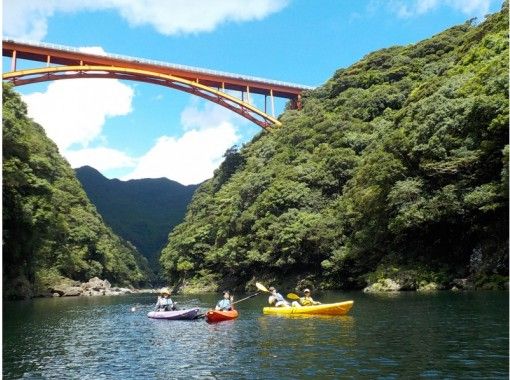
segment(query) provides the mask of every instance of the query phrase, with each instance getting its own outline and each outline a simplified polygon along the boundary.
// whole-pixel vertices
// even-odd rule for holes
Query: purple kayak
[[[156,319],[177,320],[187,320],[194,319],[197,315],[199,311],[199,308],[193,308],[191,309],[178,310],[170,311],[151,311],[146,315],[150,318]]]

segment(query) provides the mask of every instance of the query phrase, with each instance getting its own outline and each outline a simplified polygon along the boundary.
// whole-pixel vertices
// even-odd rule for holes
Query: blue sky
[[[415,43],[473,17],[483,20],[485,14],[500,10],[503,0],[168,0],[3,0],[3,36],[24,40],[44,42],[169,62],[319,87],[338,69],[350,65],[372,51],[385,47]],[[167,177],[185,184],[198,183],[212,176],[226,149],[235,144],[241,145],[261,131],[259,127],[223,108],[187,94],[154,85],[105,79],[79,79],[17,87],[28,105],[29,115],[43,126],[73,167],[87,164],[95,167],[108,177],[126,178]],[[3,58],[3,71],[10,71],[10,59]],[[19,62],[17,67],[37,67],[37,63]],[[284,108],[284,100],[276,103],[278,113]],[[260,105],[260,99],[254,98],[254,103]]]

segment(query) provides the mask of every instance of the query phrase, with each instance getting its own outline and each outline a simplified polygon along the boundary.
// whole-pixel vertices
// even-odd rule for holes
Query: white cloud
[[[181,125],[185,131],[181,137],[160,136],[152,148],[142,157],[132,157],[125,153],[105,146],[105,140],[100,147],[87,148],[88,143],[101,141],[103,125],[107,117],[125,114],[130,111],[133,90],[116,80],[106,79],[75,79],[52,82],[45,93],[34,93],[23,97],[28,106],[29,116],[42,125],[50,138],[56,142],[60,150],[70,163],[72,167],[91,166],[102,172],[114,169],[134,169],[122,179],[153,178],[166,177],[184,184],[195,184],[212,177],[214,171],[222,161],[225,151],[240,140],[240,135],[235,125],[247,127],[251,125],[247,120],[220,106],[192,97],[190,104],[181,112]],[[83,148],[75,148],[76,144]]]
[[[122,152],[105,147],[87,148],[90,143],[97,142],[104,145],[107,141],[102,134],[103,128],[107,118],[129,114],[132,110],[132,101],[135,91],[130,87],[115,79],[108,79],[86,78],[54,81],[50,83],[45,92],[36,92],[21,96],[27,105],[29,116],[44,127],[47,135],[58,145],[60,151],[70,163],[72,167],[77,167],[89,165],[101,171],[119,168],[134,167],[136,163],[135,159]],[[84,47],[79,50],[99,54],[104,54],[104,50],[100,47]],[[69,149],[74,145],[76,149]]]
[[[131,172],[122,178],[124,180],[146,178],[155,178],[166,177],[184,184],[196,184],[212,177],[214,171],[223,160],[223,155],[227,149],[238,142],[240,137],[234,122],[237,126],[249,124],[247,121],[220,106],[191,97],[191,101],[181,114],[181,125],[185,131],[180,137],[164,136],[159,137],[152,148],[143,156],[136,158],[130,156],[122,152],[104,147],[78,150],[67,150],[63,153],[73,167],[89,165],[103,172],[114,169],[126,169],[133,168]]]
[[[145,155],[138,159],[136,168],[122,179],[155,178],[166,177],[186,185],[199,183],[213,176],[213,172],[223,160],[223,155],[228,148],[239,142],[240,138],[237,127],[248,124],[246,120],[223,107],[191,96],[190,103],[181,113],[181,125],[185,131],[183,135],[179,137],[163,136],[158,139],[155,144]]]
[[[491,0],[451,0],[449,1],[454,8],[459,10],[465,14],[471,16],[477,16],[482,17],[488,14]]]
[[[166,177],[186,185],[199,183],[211,177],[223,159],[224,152],[238,141],[238,136],[235,127],[230,122],[222,122],[221,124],[200,130],[195,129],[186,132],[179,138],[164,136],[159,138],[154,146],[149,152],[139,159],[137,166],[134,171],[123,178],[125,180],[129,179]]]
[[[253,0],[249,1],[235,0],[184,0],[162,1],[155,0],[135,1],[110,0],[128,22],[134,26],[150,24],[159,32],[166,35],[185,33],[208,32],[213,30],[219,25],[227,21],[241,22],[261,19],[272,13],[279,11],[287,5],[287,0]]]
[[[412,1],[401,2],[401,1],[396,2],[394,6],[396,10],[398,16],[403,18],[407,18],[426,13],[434,9],[438,6],[438,0],[416,0]]]
[[[87,165],[91,166],[100,171],[105,171],[113,169],[135,167],[137,161],[123,152],[117,150],[104,147],[99,147],[97,148],[88,148],[77,150],[69,150],[62,152],[73,168],[81,167]]]
[[[3,9],[3,16],[4,34],[12,37],[33,40],[43,40],[46,34],[49,18],[56,13],[105,10],[113,10],[117,12],[132,26],[139,26],[150,25],[160,33],[166,35],[209,32],[226,22],[244,22],[254,20],[259,20],[282,9],[288,4],[289,0],[210,0],[206,1],[200,0],[46,0],[42,1],[26,0],[4,0]]]
[[[72,167],[91,166],[102,172],[114,169],[134,168],[131,172],[122,178],[122,180],[166,177],[186,185],[199,183],[212,177],[214,171],[223,160],[223,155],[228,148],[239,142],[240,135],[232,120],[237,120],[240,125],[251,125],[248,121],[221,107],[214,104],[192,98],[191,103],[181,114],[181,125],[185,130],[184,134],[179,137],[163,136],[159,137],[152,148],[143,156],[136,158],[130,156],[120,151],[104,147],[75,150],[67,150],[63,153],[70,163]]]
[[[492,0],[413,0],[394,0],[389,3],[389,8],[402,18],[409,18],[418,16],[445,6],[450,7],[465,14],[467,17],[477,17],[481,19],[488,13]]]
[[[50,83],[45,91],[23,95],[23,99],[27,104],[29,116],[44,127],[48,136],[58,145],[59,149],[73,167],[89,165],[103,172],[115,169],[133,169],[124,179],[166,177],[187,184],[198,183],[212,177],[214,171],[222,161],[224,152],[233,145],[239,142],[241,137],[237,128],[243,126],[243,133],[250,130],[251,123],[242,117],[223,107],[195,97],[190,97],[190,104],[181,112],[181,126],[185,133],[179,137],[161,136],[147,153],[140,157],[132,157],[121,151],[108,148],[106,138],[102,133],[106,118],[125,115],[131,112],[134,89],[115,79],[87,78],[55,81]],[[101,48],[86,48],[98,54],[102,53]],[[94,142],[95,148],[89,147]]]
[[[23,100],[27,103],[29,116],[44,127],[48,136],[56,143],[62,152],[67,150],[71,145],[76,144],[86,147],[90,143],[101,136],[102,130],[107,117],[111,117],[125,115],[131,112],[131,106],[134,93],[133,89],[117,80],[111,79],[89,79],[61,80],[49,83],[46,92],[37,92],[22,96]]]

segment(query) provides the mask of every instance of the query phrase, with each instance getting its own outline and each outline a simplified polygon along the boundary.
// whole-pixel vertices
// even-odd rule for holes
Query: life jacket
[[[303,306],[309,306],[313,305],[314,300],[310,297],[308,297],[304,296],[306,297],[302,297],[299,299],[299,303]]]

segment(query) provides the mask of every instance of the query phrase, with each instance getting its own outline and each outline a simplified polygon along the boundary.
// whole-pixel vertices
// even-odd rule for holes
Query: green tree
[[[508,5],[505,1],[501,12],[491,15],[479,26],[469,22],[449,29],[415,45],[383,49],[368,55],[350,67],[340,69],[323,86],[303,94],[303,109],[299,111],[287,109],[281,117],[283,126],[272,133],[261,133],[239,150],[231,151],[212,179],[201,185],[189,207],[185,220],[170,236],[160,260],[172,282],[177,280],[185,273],[175,264],[186,259],[186,275],[200,277],[204,273],[214,273],[219,284],[235,276],[235,284],[242,285],[256,276],[281,279],[313,277],[323,287],[361,288],[378,275],[426,278],[447,283],[451,278],[472,276],[481,287],[486,279],[495,275],[505,279],[508,275]]]
[[[103,222],[95,208],[91,205],[68,163],[59,154],[56,145],[46,137],[42,128],[28,118],[26,107],[10,86],[3,84],[3,274],[4,296],[13,298],[28,297],[46,293],[57,282],[67,279],[83,281],[95,276],[106,278],[115,284],[130,285],[140,285],[148,280],[148,264],[134,248],[116,236]]]

